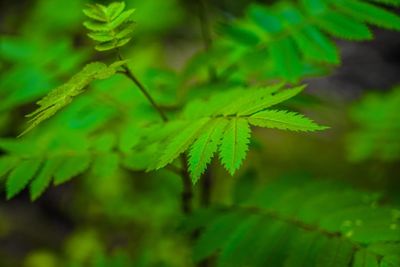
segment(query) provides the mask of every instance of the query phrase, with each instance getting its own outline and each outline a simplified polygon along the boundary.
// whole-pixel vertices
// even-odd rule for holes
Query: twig
[[[180,175],[182,179],[183,189],[181,197],[182,212],[185,214],[190,214],[192,211],[192,203],[193,193],[192,184],[188,170],[187,162],[185,153],[181,157],[182,165],[182,169],[177,169],[171,166],[169,168]],[[140,81],[133,73],[126,64],[122,65],[123,71],[118,73],[121,73],[128,77],[135,84],[158,113],[164,122],[168,122],[168,118],[162,109],[158,105],[149,93],[145,87]],[[123,58],[117,49],[118,58],[123,61]]]

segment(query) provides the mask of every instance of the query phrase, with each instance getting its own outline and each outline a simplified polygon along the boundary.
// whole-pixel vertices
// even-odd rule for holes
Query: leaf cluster
[[[293,97],[302,91],[303,86],[290,89],[281,90],[282,84],[273,86],[255,89],[238,89],[227,92],[219,93],[207,100],[195,100],[186,106],[181,117],[162,126],[151,130],[157,133],[147,137],[140,146],[146,145],[152,148],[152,153],[159,153],[158,160],[149,166],[147,170],[160,169],[171,163],[181,154],[187,152],[188,158],[189,170],[194,183],[198,180],[210,162],[214,154],[218,151],[221,162],[231,175],[239,168],[247,153],[250,140],[251,125],[259,127],[285,130],[311,132],[326,129],[300,114],[278,109],[271,110],[267,109]]]
[[[339,51],[334,42],[333,38],[355,41],[361,41],[373,39],[373,35],[368,25],[372,25],[393,30],[400,30],[400,17],[396,14],[379,5],[398,6],[399,1],[335,0],[304,0],[300,1],[291,1],[279,2],[271,7],[253,3],[246,11],[246,17],[222,25],[220,31],[229,43],[222,45],[229,47],[229,62],[242,66],[254,64],[255,58],[263,58],[264,62],[268,59],[268,64],[257,61],[258,69],[260,64],[265,67],[265,71],[274,73],[273,77],[277,77],[290,82],[298,81],[307,76],[325,73],[324,69],[340,64],[340,56]]]
[[[100,43],[94,47],[99,51],[104,51],[113,49],[124,46],[126,44],[131,40],[131,36],[134,30],[135,23],[130,18],[133,13],[134,13],[135,9],[131,9],[125,10],[125,2],[114,2],[106,6],[99,4],[89,4],[87,8],[83,10],[84,14],[91,20],[84,22],[84,26],[91,31],[88,35],[90,38]]]
[[[201,261],[210,257],[215,257],[217,266],[237,267],[242,266],[273,266],[296,267],[329,266],[336,267],[351,266],[355,267],[368,266],[387,266],[394,267],[400,265],[400,211],[392,207],[379,205],[379,196],[353,190],[331,182],[313,182],[301,180],[296,177],[297,181],[292,181],[285,179],[270,184],[261,190],[257,191],[244,202],[233,206],[222,207],[200,211],[187,221],[186,228],[191,229],[201,228],[202,232],[194,248],[194,260]]]

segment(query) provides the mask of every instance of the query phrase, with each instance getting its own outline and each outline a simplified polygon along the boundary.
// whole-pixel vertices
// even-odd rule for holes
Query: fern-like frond
[[[34,142],[28,139],[0,139],[0,149],[6,154],[0,157],[0,178],[6,178],[6,184],[7,198],[11,198],[29,186],[31,200],[36,200],[45,190],[51,183],[58,185],[67,181],[91,169],[94,175],[101,177],[104,175],[112,175],[117,171],[119,164],[121,155],[115,152],[116,144],[115,137],[109,133],[94,136],[89,139],[82,135],[77,133],[67,132],[57,133],[57,140],[53,140],[47,136],[40,137]]]
[[[295,82],[308,75],[311,66],[318,68],[326,69],[329,65],[333,66],[340,63],[340,56],[332,37],[355,41],[370,40],[373,36],[368,24],[394,30],[400,30],[400,17],[396,14],[379,5],[381,3],[391,6],[398,6],[398,1],[336,0],[304,0],[300,1],[287,1],[270,6],[266,6],[259,4],[253,4],[247,9],[245,18],[239,19],[220,28],[224,37],[232,42],[230,58],[235,58],[239,61],[246,61],[246,58],[255,53],[261,57],[265,57],[266,67],[270,72],[274,72],[273,77],[278,77],[291,82]]]
[[[302,131],[314,131],[327,129],[328,127],[321,126],[315,123],[311,120],[297,113],[293,112],[284,111],[278,110],[265,110],[257,113],[249,117],[249,123],[256,126],[261,127],[274,128],[283,130]]]
[[[217,94],[208,100],[202,101],[195,100],[184,109],[181,119],[169,122],[162,127],[175,129],[160,139],[152,142],[157,144],[155,149],[161,151],[158,153],[152,152],[158,163],[148,169],[159,169],[174,161],[179,155],[189,149],[189,169],[193,182],[197,181],[216,151],[219,147],[219,157],[222,163],[232,176],[238,168],[246,156],[250,139],[250,124],[260,127],[309,132],[327,129],[327,127],[320,126],[302,115],[284,110],[266,110],[269,108],[293,97],[302,91],[303,86],[290,89],[281,90],[282,84],[272,86],[251,90],[237,89]]]
[[[380,206],[375,195],[354,191],[340,185],[328,182],[318,182],[290,181],[283,179],[256,190],[246,202],[238,205],[223,207],[209,211],[207,219],[202,222],[195,219],[196,213],[190,223],[203,230],[194,247],[194,259],[199,262],[211,256],[216,256],[217,266],[235,267],[244,266],[260,267],[265,266],[303,267],[328,266],[350,266],[354,267],[365,266],[397,266],[400,262],[400,229],[398,225],[400,221],[399,210],[392,207]]]
[[[40,107],[33,112],[25,116],[31,118],[29,121],[29,125],[26,130],[19,135],[20,137],[30,131],[42,122],[56,114],[60,110],[72,102],[74,97],[84,92],[84,90],[93,80],[100,79],[105,79],[115,74],[118,63],[109,67],[102,63],[98,62],[94,62],[87,65],[78,73],[72,77],[69,81],[53,90],[46,96],[37,102]]]
[[[99,51],[104,51],[114,49],[125,45],[131,40],[131,36],[134,29],[135,23],[130,18],[135,10],[133,9],[129,9],[124,11],[125,7],[125,2],[114,2],[106,6],[99,4],[89,4],[87,8],[83,10],[84,14],[92,20],[84,22],[84,26],[91,31],[88,35],[90,38],[100,43],[94,47]]]

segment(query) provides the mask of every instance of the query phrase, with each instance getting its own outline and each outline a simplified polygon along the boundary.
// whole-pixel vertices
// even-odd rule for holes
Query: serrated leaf
[[[282,110],[267,110],[256,113],[249,117],[249,123],[253,125],[261,127],[274,128],[283,130],[302,131],[314,131],[327,129],[328,127],[320,126],[309,119],[300,114],[294,112],[290,112]]]
[[[82,93],[83,93],[85,87],[91,82],[96,79],[104,79],[109,77],[115,73],[115,69],[107,67],[104,63],[96,62],[88,64],[78,73],[72,77],[69,81],[53,90],[43,98],[37,102],[39,108],[25,117],[32,117],[29,121],[30,124],[25,131],[18,136],[24,135],[45,120],[51,117],[61,109],[71,103],[74,97]]]
[[[78,155],[72,156],[65,158],[58,168],[54,174],[54,184],[57,185],[61,184],[82,173],[88,169],[91,161],[91,158],[89,154],[81,154],[83,155]]]
[[[30,185],[30,192],[31,200],[33,201],[37,199],[44,191],[48,186],[49,185],[54,174],[57,168],[61,163],[62,159],[58,157],[53,157],[55,158],[51,158],[46,161],[38,174],[34,179]]]
[[[181,131],[176,133],[168,139],[167,138],[167,143],[164,150],[162,155],[156,164],[155,169],[159,169],[165,166],[170,163],[174,160],[182,153],[188,149],[188,148],[198,136],[200,133],[200,131],[203,127],[209,120],[208,118],[205,118],[192,122],[191,122]]]
[[[334,2],[340,10],[353,17],[358,20],[364,21],[378,26],[390,29],[400,30],[400,16],[399,16],[384,9],[371,4],[364,1],[352,0],[339,0]]]
[[[232,176],[240,166],[247,153],[250,135],[250,128],[248,123],[246,119],[240,118],[231,118],[227,126],[221,143],[220,150],[220,158],[222,163]]]
[[[358,21],[348,16],[346,16],[338,12],[332,11],[326,11],[323,16],[318,17],[316,23],[321,29],[334,36],[350,40],[368,40],[372,39],[373,35],[369,29],[365,24]]]
[[[210,122],[210,124],[207,128],[198,138],[192,145],[191,149],[189,153],[189,171],[191,175],[192,181],[195,184],[202,174],[206,168],[207,164],[210,162],[213,155],[217,150],[221,140],[228,121],[224,119],[215,119],[214,121]]]
[[[301,92],[304,88],[306,86],[301,86],[290,89],[283,90],[281,91],[276,93],[276,94],[263,97],[256,99],[248,105],[241,108],[241,110],[238,110],[237,114],[241,116],[248,115],[261,111],[274,105],[278,104],[287,100],[295,96]]]
[[[21,190],[25,188],[28,183],[34,176],[39,169],[41,164],[41,159],[28,159],[23,161],[14,168],[11,172],[7,180],[6,186],[7,192],[7,199],[10,199],[20,192]]]

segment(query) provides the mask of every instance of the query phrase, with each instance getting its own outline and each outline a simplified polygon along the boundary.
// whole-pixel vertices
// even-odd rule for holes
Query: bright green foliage
[[[87,36],[100,43],[94,47],[99,51],[111,50],[125,45],[131,40],[131,36],[134,29],[135,23],[130,18],[135,10],[133,9],[129,9],[124,11],[125,7],[125,2],[114,2],[106,6],[99,4],[89,4],[88,8],[84,9],[84,14],[92,20],[84,22],[84,26],[92,32]]]
[[[252,56],[262,57],[271,62],[272,68],[266,64],[266,71],[274,73],[273,77],[277,77],[291,82],[295,82],[308,75],[320,72],[318,68],[326,69],[326,66],[340,64],[339,52],[330,36],[348,40],[359,41],[372,39],[373,35],[367,25],[370,24],[389,29],[400,30],[400,17],[371,1],[357,0],[303,0],[301,1],[279,2],[275,5],[269,6],[254,4],[248,8],[246,18],[235,21],[222,27],[222,33],[231,43],[230,48],[232,53],[227,60],[231,62],[251,60]],[[374,1],[389,5],[398,6],[398,1]],[[267,50],[267,59],[265,55]]]
[[[25,117],[32,117],[29,122],[30,124],[26,130],[19,135],[22,136],[34,128],[43,121],[51,117],[61,109],[71,103],[74,97],[82,93],[87,86],[94,80],[99,79],[105,79],[115,74],[116,70],[113,66],[108,67],[104,64],[99,62],[95,62],[87,65],[78,73],[71,78],[68,82],[58,87],[52,91],[42,99],[37,102],[40,107],[36,110]]]
[[[8,178],[7,183],[7,198],[11,198],[22,190],[27,184],[34,176],[39,168],[41,162],[40,159],[30,159],[22,162],[12,170]]]
[[[376,159],[391,162],[400,159],[400,87],[396,87],[390,93],[382,94],[369,94],[352,108],[351,113],[353,120],[357,126],[357,130],[350,134],[348,140],[348,144],[349,158],[355,161],[359,161]]]
[[[129,1],[139,9],[137,46],[123,46],[131,40],[135,25],[131,18],[134,11],[122,2],[91,4],[82,12],[70,7],[68,12],[56,12],[70,5],[61,0],[38,0],[31,4],[38,11],[24,10],[24,15],[14,18],[5,13],[5,30],[14,36],[2,36],[0,56],[0,131],[9,137],[21,128],[19,117],[26,105],[42,97],[91,59],[100,57],[84,49],[81,15],[89,18],[83,25],[89,29],[88,36],[96,42],[96,51],[110,51],[99,56],[106,62],[116,62],[110,65],[98,62],[91,63],[67,82],[40,100],[38,110],[29,115],[33,118],[27,131],[49,118],[40,128],[23,138],[0,138],[0,180],[4,183],[8,200],[27,188],[32,201],[38,199],[49,187],[61,184],[80,176],[72,191],[59,188],[63,193],[60,202],[57,196],[51,206],[66,208],[69,212],[61,214],[72,227],[61,233],[67,244],[53,248],[53,221],[45,237],[38,235],[46,251],[28,251],[27,261],[17,260],[10,263],[20,266],[95,267],[191,267],[208,258],[207,266],[244,267],[270,266],[275,267],[400,266],[399,209],[381,205],[379,196],[346,189],[345,185],[325,182],[343,169],[348,181],[354,176],[353,170],[342,166],[337,169],[336,149],[316,147],[323,142],[332,146],[337,146],[338,131],[325,136],[310,134],[316,140],[277,131],[312,132],[326,129],[301,114],[311,102],[322,104],[311,95],[295,97],[305,88],[297,83],[305,77],[323,75],[342,62],[334,38],[361,41],[373,39],[369,24],[399,31],[399,17],[390,9],[400,6],[399,0],[327,0],[225,1],[221,15],[219,1],[192,1],[206,3],[204,18],[197,6],[185,9],[190,15],[181,16],[180,0]],[[355,118],[364,129],[355,134],[350,144],[355,147],[364,141],[360,154],[398,160],[398,95],[394,93],[365,109],[357,111]],[[13,226],[13,216],[19,214],[17,209],[5,217],[0,209],[0,239],[10,231],[11,235],[5,239],[14,242],[14,232],[30,237],[36,221],[26,214]],[[333,176],[316,182],[306,180],[298,175],[291,181],[276,176],[297,169]],[[242,165],[250,148],[255,150],[235,179],[225,179],[223,169],[233,176]],[[182,218],[191,220],[184,235],[176,231]],[[8,259],[15,253],[0,253],[0,265],[8,266]],[[243,13],[234,6],[249,4],[242,18],[234,19],[234,15]],[[122,45],[132,61],[122,60],[119,49]],[[191,206],[192,213],[182,216],[179,206]],[[346,124],[345,118],[335,111],[331,118]],[[196,47],[201,49],[187,63],[183,62]],[[373,184],[384,186],[393,182],[374,179]],[[88,0],[74,0],[73,7],[82,6]],[[383,200],[387,203],[397,197],[385,193]],[[222,26],[218,23],[226,18],[233,19]],[[327,117],[325,112],[332,112],[328,106],[319,117]],[[185,25],[175,25],[183,16]],[[209,166],[213,159],[222,163]],[[288,81],[292,89],[282,88]],[[54,197],[50,193],[43,204]],[[191,188],[187,173],[194,184]],[[130,254],[117,253],[126,249]],[[280,84],[265,86],[283,80]],[[60,27],[59,16],[64,22]]]
[[[7,68],[3,67],[0,73],[0,100],[1,98],[0,112],[5,113],[10,109],[14,109],[24,104],[30,103],[46,94],[51,88],[56,86],[60,79],[64,79],[79,69],[87,58],[87,53],[85,49],[73,50],[72,42],[64,37],[60,40],[58,37],[56,42],[46,42],[42,40],[33,40],[23,36],[19,37],[13,36],[1,36],[0,62],[7,64]]]
[[[77,155],[73,157],[67,157],[58,167],[55,171],[54,174],[54,181],[55,185],[57,185],[63,183],[67,181],[73,177],[78,175],[85,171],[89,166],[91,158],[91,155],[85,153],[81,155]]]
[[[14,196],[29,185],[30,194],[32,200],[37,199],[52,182],[56,185],[63,183],[85,172],[92,166],[93,173],[99,176],[109,176],[116,172],[119,165],[119,159],[113,151],[115,143],[107,134],[88,139],[82,136],[69,132],[59,132],[59,138],[64,141],[49,140],[45,135],[42,139],[38,139],[36,145],[32,145],[31,140],[27,139],[20,139],[16,140],[4,139],[0,139],[0,149],[8,153],[0,158],[0,177],[3,176],[7,177],[7,197],[10,198]]]
[[[321,126],[316,125],[314,122],[307,118],[302,115],[292,112],[283,111],[277,110],[268,110],[266,111],[259,112],[249,117],[249,123],[256,126],[261,127],[274,128],[283,130],[300,131],[312,131],[321,130]]]
[[[266,108],[273,106],[293,97],[302,91],[303,87],[297,87],[292,89],[278,90],[283,86],[281,84],[259,89],[248,90],[238,89],[218,94],[205,101],[194,101],[188,104],[181,120],[181,126],[175,127],[176,121],[170,122],[172,131],[165,135],[161,135],[155,140],[150,141],[158,143],[158,163],[148,168],[149,170],[161,168],[172,162],[181,154],[190,148],[189,153],[189,168],[193,182],[196,182],[217,150],[222,163],[231,175],[239,168],[247,153],[250,136],[250,124],[261,127],[298,131],[316,131],[326,129],[326,127],[320,126],[299,114],[285,111],[266,110]]]
[[[250,136],[250,128],[247,120],[239,117],[240,118],[234,118],[229,121],[224,134],[223,138],[221,142],[220,151],[220,156],[222,164],[226,167],[230,174],[233,175],[240,166],[246,155],[248,149],[248,145]]]
[[[62,159],[61,157],[57,157],[55,158],[51,158],[44,163],[40,171],[40,172],[30,185],[31,199],[34,200],[38,198],[44,191],[49,185],[56,170],[62,163]]]
[[[229,122],[222,119],[218,119],[213,121],[203,133],[199,136],[197,140],[193,143],[189,153],[189,169],[193,182],[196,183],[199,178],[206,168],[206,167],[210,162],[214,154],[218,150],[218,146],[222,138],[226,127]]]
[[[293,181],[285,179],[270,184],[261,190],[254,188],[255,192],[246,201],[241,204],[213,209],[208,211],[209,215],[203,223],[194,219],[206,216],[195,217],[187,222],[196,227],[205,227],[194,248],[194,260],[200,261],[213,255],[217,257],[217,266],[237,267],[242,266],[277,266],[294,267],[333,266],[337,267],[350,266],[397,266],[400,261],[400,230],[398,226],[400,222],[399,209],[378,205],[376,196],[347,189],[341,185],[328,182],[311,182],[297,178]]]

